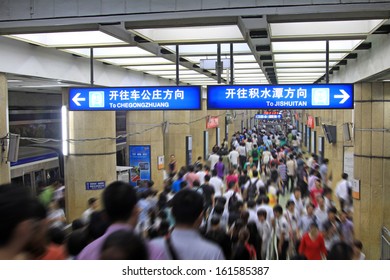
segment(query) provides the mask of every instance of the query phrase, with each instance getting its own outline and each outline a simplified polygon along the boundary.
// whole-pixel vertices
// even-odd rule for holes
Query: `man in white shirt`
[[[230,198],[234,195],[236,195],[238,201],[243,201],[243,199],[241,195],[237,190],[238,190],[237,183],[235,182],[230,182],[227,187],[227,191],[226,192],[223,196],[226,200],[225,207],[226,212],[228,210],[229,202]]]
[[[324,232],[324,225],[328,218],[328,215],[327,210],[325,206],[325,202],[323,197],[322,196],[318,196],[317,199],[318,206],[317,207],[314,211],[314,215],[316,216],[316,220],[320,231]]]
[[[219,155],[215,154],[217,153],[212,153],[209,157],[208,159],[210,163],[210,170],[214,170],[215,165],[219,160]]]
[[[286,219],[283,215],[283,209],[280,205],[276,205],[273,209],[275,218],[274,220],[276,237],[277,237],[277,244],[279,259],[282,260],[286,260],[287,258],[287,252],[289,244],[289,232],[288,227],[289,227]]]
[[[213,170],[212,171],[212,176],[210,180],[210,185],[214,187],[215,192],[214,197],[222,196],[223,192],[224,184],[222,180],[217,176],[217,170],[215,169]]]
[[[336,196],[338,199],[340,203],[340,209],[343,210],[349,206],[350,198],[350,186],[348,180],[348,174],[344,173],[342,175],[342,180],[337,183],[336,190]]]
[[[84,211],[81,217],[81,219],[84,225],[86,225],[89,223],[91,214],[95,211],[96,211],[98,206],[97,203],[97,199],[93,197],[89,199],[88,200],[88,209]]]
[[[198,170],[196,174],[197,175],[199,179],[200,185],[203,185],[205,183],[205,179],[204,178],[206,174],[205,170],[203,170],[203,166],[202,164],[198,164],[197,167]]]
[[[260,196],[257,200],[257,212],[260,210],[265,210],[267,214],[267,216],[266,218],[268,223],[271,224],[271,223],[274,218],[274,214],[273,209],[272,207],[268,205],[269,201],[269,199],[267,196],[263,195],[264,196]]]
[[[228,156],[230,164],[231,164],[231,167],[236,168],[237,168],[238,164],[239,153],[238,152],[236,149],[233,149],[229,154]]]
[[[304,214],[304,206],[301,197],[301,191],[299,187],[295,188],[294,187],[294,191],[291,195],[290,198],[290,200],[294,201],[295,205],[295,208],[297,212],[300,217]]]

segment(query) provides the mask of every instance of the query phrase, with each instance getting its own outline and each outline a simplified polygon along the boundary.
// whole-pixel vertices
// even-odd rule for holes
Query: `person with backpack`
[[[237,183],[232,181],[231,183],[230,181],[227,187],[228,188],[224,196],[226,199],[225,209],[229,210],[230,211],[233,207],[234,204],[238,201],[243,201],[240,191],[237,185]]]
[[[252,159],[253,157],[253,162],[256,167],[258,167],[259,158],[259,154],[258,147],[255,143],[253,146],[253,148],[251,154]]]
[[[259,192],[260,188],[264,188],[265,186],[264,182],[260,178],[257,170],[253,170],[253,177],[249,180],[248,180],[244,186],[244,195],[245,201],[251,200],[255,200]]]

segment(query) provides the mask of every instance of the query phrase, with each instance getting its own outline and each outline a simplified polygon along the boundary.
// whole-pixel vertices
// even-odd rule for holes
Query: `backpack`
[[[258,151],[256,150],[258,149],[254,149],[253,151],[252,149],[252,157],[257,159],[259,155]]]
[[[247,199],[250,200],[254,200],[256,198],[257,194],[257,183],[259,179],[256,179],[252,184],[252,181],[251,180],[247,190]]]
[[[228,210],[231,211],[233,210],[235,205],[238,200],[236,193],[235,191],[232,196],[229,198],[228,203]]]

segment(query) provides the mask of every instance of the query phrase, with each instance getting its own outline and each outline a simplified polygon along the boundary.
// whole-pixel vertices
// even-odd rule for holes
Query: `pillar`
[[[390,149],[387,144],[390,139],[390,83],[359,83],[355,85],[355,130],[354,177],[360,180],[360,200],[354,200],[354,218],[356,237],[362,241],[364,246],[364,251],[368,259],[380,259],[381,240],[380,239],[382,226],[390,227],[390,206],[389,202],[390,196]]]
[[[96,190],[87,190],[86,185],[87,182],[105,182],[105,186],[116,180],[116,167],[115,112],[97,111],[68,111],[68,131],[69,139],[83,141],[69,141],[69,155],[65,157],[65,183],[66,189],[65,193],[66,203],[66,214],[68,222],[80,217],[87,207],[87,200],[92,197],[101,198],[102,189]],[[63,93],[63,104],[67,104],[68,98],[68,93]],[[90,141],[81,140],[83,139],[94,139]],[[112,138],[110,139],[100,139],[102,138]]]
[[[163,121],[163,111],[138,111],[136,112],[127,112],[126,119],[126,127],[128,135],[127,140],[127,158],[129,163],[129,145],[150,145],[151,150],[151,178],[154,182],[154,188],[158,190],[163,190],[164,169],[158,170],[158,156],[164,156],[164,135],[162,123]],[[169,158],[165,156],[165,169],[167,169]]]
[[[0,73],[0,139],[7,135],[9,131],[8,110],[8,96],[7,79],[4,73]],[[10,163],[6,162],[7,158],[7,153],[8,149],[5,146],[5,151],[1,152],[2,147],[0,147],[0,184],[9,183],[11,179],[10,176]],[[8,144],[8,142],[4,139],[3,141]],[[0,140],[0,144],[2,141]]]
[[[167,160],[167,165],[171,154],[174,154],[176,156],[177,164],[178,171],[181,167],[186,165],[186,136],[191,135],[189,121],[190,123],[190,111],[164,111],[164,121],[167,121],[169,124],[168,130],[164,137],[165,145],[165,157]]]
[[[191,124],[190,125],[190,134],[192,135],[193,153],[192,152],[193,158],[193,162],[195,162],[200,155],[205,162],[208,159],[203,159],[204,149],[204,141],[203,137],[204,137],[203,133],[206,129],[206,119],[208,114],[207,109],[207,102],[206,100],[202,100],[202,110],[192,111],[190,113]]]

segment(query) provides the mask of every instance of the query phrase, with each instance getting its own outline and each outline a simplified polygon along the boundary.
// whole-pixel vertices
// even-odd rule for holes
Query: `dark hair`
[[[53,227],[48,230],[49,240],[55,244],[60,245],[64,244],[64,242],[66,238],[65,232],[61,229],[57,227]]]
[[[257,170],[253,170],[252,172],[253,178],[257,178],[258,176],[258,171]]]
[[[214,208],[214,213],[219,214],[217,215],[222,215],[224,211],[224,205],[217,203]]]
[[[265,195],[262,195],[258,198],[257,203],[259,204],[264,204],[262,203],[267,204],[269,203],[269,197]]]
[[[236,183],[234,181],[230,181],[228,185],[228,188],[229,190],[234,188],[234,187]]]
[[[259,216],[263,216],[266,220],[267,217],[267,213],[266,210],[262,209],[261,209],[257,211],[257,215]]]
[[[124,230],[119,230],[109,235],[103,244],[101,251],[101,259],[112,260],[117,260],[121,259],[126,260],[149,260],[148,251],[145,243],[142,238],[137,235],[132,231]]]
[[[278,213],[283,214],[283,210],[282,206],[278,205],[276,205],[273,207],[273,211]]]
[[[213,177],[217,176],[217,170],[215,169],[212,170],[212,175]]]
[[[73,220],[71,225],[72,231],[79,229],[84,227],[84,224],[82,220],[80,219],[76,219],[74,220]]]
[[[89,241],[88,235],[86,230],[81,229],[79,229],[74,231],[70,234],[66,243],[66,248],[70,256],[76,256],[88,245]]]
[[[121,221],[125,221],[129,219],[131,215],[135,205],[137,204],[137,197],[136,192],[130,184],[118,181],[112,183],[104,190],[103,195],[103,202],[105,207],[106,213],[112,222]]]
[[[256,202],[253,200],[249,200],[247,203],[247,207],[250,208],[252,208],[256,206]]]
[[[177,224],[181,224],[192,225],[198,218],[202,212],[204,203],[203,196],[199,193],[192,190],[185,189],[178,192],[172,199],[172,213],[175,218]]]
[[[187,181],[184,181],[180,182],[180,190],[185,188],[187,185]]]
[[[30,206],[32,199],[29,192],[27,188],[18,185],[12,184],[8,184],[4,185],[0,185],[0,247],[6,245],[11,239],[15,229],[22,222],[31,218]]]
[[[353,252],[353,250],[351,246],[344,242],[337,242],[339,243],[335,243],[330,250],[328,255],[327,258],[329,260],[352,260]]]
[[[211,222],[211,225],[215,226],[219,224],[220,222],[220,218],[217,216],[213,216],[211,219],[210,224]]]
[[[206,174],[204,177],[204,181],[207,182],[211,181],[210,180],[210,175]]]
[[[344,180],[348,179],[348,174],[347,173],[343,173],[342,175],[342,179],[346,179]]]
[[[91,206],[95,201],[96,203],[97,199],[93,197],[91,198],[89,198],[88,201],[88,205]]]
[[[293,200],[289,200],[288,202],[287,200],[286,207],[287,209],[290,205],[294,205],[295,207],[295,202]]]

